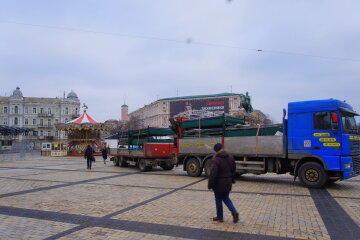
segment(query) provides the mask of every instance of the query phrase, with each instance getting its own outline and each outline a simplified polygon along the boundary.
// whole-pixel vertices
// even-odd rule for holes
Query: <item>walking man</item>
[[[232,184],[235,183],[235,173],[236,167],[235,162],[233,157],[229,154],[222,148],[222,144],[217,143],[214,147],[215,154],[212,164],[208,180],[208,189],[212,189],[214,191],[215,199],[216,206],[217,216],[213,218],[213,221],[223,222],[223,207],[222,203],[223,201],[232,214],[234,223],[237,223],[239,219],[239,213],[238,213],[229,197],[230,192],[232,187]]]
[[[84,154],[84,158],[87,159],[87,169],[90,169],[91,171],[92,162],[93,158],[93,154],[94,150],[93,149],[89,144],[86,149]]]
[[[108,148],[107,150],[106,145],[105,143],[103,149],[101,149],[102,155],[104,162],[105,165],[106,163],[106,161],[108,153]]]

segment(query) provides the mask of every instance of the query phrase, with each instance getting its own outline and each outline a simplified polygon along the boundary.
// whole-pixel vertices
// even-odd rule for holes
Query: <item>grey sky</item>
[[[234,0],[229,3],[225,0],[75,0],[0,0],[0,95],[9,94],[17,86],[21,87],[24,96],[53,97],[62,95],[64,91],[74,90],[89,107],[89,113],[96,119],[102,121],[111,118],[119,119],[124,98],[132,111],[159,98],[178,96],[230,92],[231,85],[233,92],[244,93],[248,91],[252,98],[254,108],[259,109],[269,114],[277,121],[281,120],[282,110],[291,101],[331,98],[346,100],[359,112],[360,108],[359,94],[360,86],[360,5],[360,1],[305,0],[301,1],[289,0]],[[114,35],[15,24],[11,22],[60,27],[110,33]],[[299,53],[327,57],[345,58],[350,60],[312,57],[279,52]],[[153,39],[149,37],[178,40],[177,42]],[[140,35],[148,38],[136,38],[123,35]],[[245,49],[264,49],[259,52]],[[235,48],[224,47],[219,45],[234,46]],[[192,39],[188,45],[185,39]],[[214,43],[209,45],[197,43]]]

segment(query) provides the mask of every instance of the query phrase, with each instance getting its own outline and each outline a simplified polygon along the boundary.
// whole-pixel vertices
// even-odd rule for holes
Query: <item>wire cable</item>
[[[339,57],[329,56],[325,56],[303,53],[286,51],[282,51],[266,49],[254,48],[248,48],[232,45],[227,45],[215,43],[195,41],[191,38],[187,38],[184,40],[167,38],[145,35],[140,35],[121,33],[108,32],[91,30],[75,28],[67,27],[46,25],[27,23],[22,22],[6,21],[0,21],[0,23],[20,25],[34,27],[53,29],[65,31],[78,32],[113,36],[127,38],[132,38],[152,40],[166,41],[171,42],[183,44],[191,44],[210,47],[214,47],[229,48],[233,49],[249,51],[265,53],[269,53],[289,55],[301,56],[305,57],[318,58],[330,60],[345,61],[360,62],[360,59],[356,59]]]

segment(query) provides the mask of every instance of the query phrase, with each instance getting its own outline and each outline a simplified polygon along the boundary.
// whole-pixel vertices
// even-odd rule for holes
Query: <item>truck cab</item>
[[[287,129],[288,135],[288,159],[297,159],[294,171],[295,177],[299,176],[301,182],[309,186],[320,187],[329,182],[351,178],[360,174],[360,139],[355,118],[358,114],[353,109],[350,105],[343,101],[332,99],[327,100],[321,100],[294,102],[288,104],[288,125]]]

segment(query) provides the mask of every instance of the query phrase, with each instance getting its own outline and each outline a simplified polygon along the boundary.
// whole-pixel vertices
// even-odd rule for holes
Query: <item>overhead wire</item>
[[[85,33],[106,35],[119,37],[130,38],[153,40],[165,41],[184,44],[191,44],[210,47],[215,47],[228,48],[240,50],[258,52],[265,53],[269,53],[289,55],[301,56],[305,57],[318,58],[330,60],[345,61],[360,62],[360,59],[356,59],[340,57],[330,56],[324,56],[312,54],[303,53],[287,51],[283,51],[267,49],[257,48],[250,48],[242,47],[234,45],[229,45],[216,43],[195,41],[191,38],[179,39],[168,38],[153,36],[122,33],[99,31],[84,29],[68,27],[47,25],[28,23],[11,21],[0,21],[0,23],[20,25],[34,27],[53,29],[66,31],[77,32],[81,32]]]

